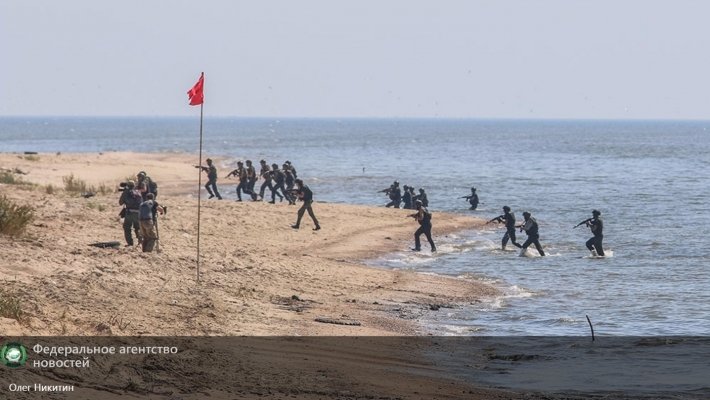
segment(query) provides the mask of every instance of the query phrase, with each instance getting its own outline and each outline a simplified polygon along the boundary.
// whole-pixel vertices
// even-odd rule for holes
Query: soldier
[[[285,160],[285,165],[287,165],[289,170],[290,170],[293,175],[294,179],[297,179],[297,172],[295,168],[289,160],[287,160],[286,162]]]
[[[518,243],[516,242],[515,223],[515,217],[511,210],[507,205],[503,207],[504,214],[494,218],[486,223],[490,223],[495,221],[499,223],[504,223],[506,228],[506,232],[502,239],[502,250],[505,250],[508,240],[510,240],[512,244],[519,248],[523,247]]]
[[[400,207],[402,194],[401,196],[401,190],[399,187],[399,181],[394,181],[392,186],[385,192],[389,195],[390,202],[386,204],[386,207],[393,207],[399,209]]]
[[[140,230],[143,239],[142,242],[142,252],[152,252],[157,238],[156,223],[157,225],[157,213],[163,214],[164,212],[163,208],[154,200],[154,195],[151,193],[147,193],[147,200],[141,203],[139,209]]]
[[[288,197],[287,198],[289,205],[296,205],[295,198],[292,194],[295,182],[295,178],[288,164],[283,164],[283,171],[285,178],[285,182],[286,188],[285,193]]]
[[[146,200],[148,192],[154,194],[154,198],[157,198],[157,184],[149,177],[147,175],[145,171],[141,171],[136,175],[137,179],[136,188],[141,194],[144,202]]]
[[[428,207],[429,204],[427,195],[424,189],[422,188],[419,189],[419,194],[415,196],[415,201],[419,199],[422,203],[423,207]]]
[[[236,188],[236,192],[238,197],[237,201],[240,202],[242,201],[241,193],[243,192],[248,195],[248,184],[247,171],[244,167],[243,161],[237,161],[237,168],[229,173],[226,177],[227,178],[233,175],[239,178],[239,183]]]
[[[414,234],[415,246],[412,250],[415,251],[421,251],[420,240],[421,234],[425,234],[431,248],[431,252],[436,252],[436,248],[431,235],[432,226],[431,219],[431,213],[423,205],[422,200],[416,200],[415,205],[417,212],[408,216],[416,219],[419,222],[420,226]]]
[[[471,195],[461,197],[468,200],[470,205],[471,205],[470,210],[476,210],[479,203],[479,199],[477,194],[476,193],[476,188],[472,186],[471,191]]]
[[[404,184],[403,189],[403,193],[402,197],[403,207],[405,209],[413,209],[413,203],[412,194],[409,190],[409,186]]]
[[[538,229],[539,229],[537,221],[531,216],[530,212],[525,211],[523,214],[525,221],[526,222],[518,227],[522,230],[520,231],[525,230],[528,237],[526,241],[523,244],[521,248],[520,256],[524,256],[525,253],[530,244],[534,244],[540,255],[541,256],[546,256],[539,241],[539,234]]]
[[[128,181],[122,191],[122,193],[119,199],[119,205],[123,205],[124,209],[121,214],[124,216],[123,229],[127,247],[134,245],[131,229],[135,230],[135,235],[139,243],[141,242],[141,238],[139,220],[139,209],[142,202],[142,197],[139,191],[135,189],[135,181]]]
[[[299,229],[301,220],[305,212],[308,211],[309,216],[311,217],[315,226],[315,227],[312,229],[316,231],[321,229],[321,228],[312,208],[313,198],[313,193],[307,185],[304,185],[302,179],[296,179],[295,181],[297,197],[303,201],[303,205],[298,211],[297,223],[291,226],[294,229]]]
[[[415,209],[415,202],[417,198],[416,194],[415,196],[414,188],[413,186],[409,186],[409,188],[408,188],[411,199],[411,209]]]
[[[587,221],[586,224],[591,230],[594,236],[586,242],[586,246],[591,252],[593,256],[605,256],[602,243],[603,239],[603,222],[600,217],[601,213],[597,209],[592,211],[593,218]]]
[[[281,202],[285,196],[290,202],[290,197],[284,192],[285,176],[283,172],[279,169],[277,164],[272,164],[272,169],[271,174],[274,185],[272,189],[272,200],[268,203],[275,204],[275,198],[278,194]],[[279,195],[279,189],[282,192]]]
[[[222,198],[218,191],[216,184],[217,178],[217,170],[213,163],[212,159],[208,159],[206,160],[208,167],[200,166],[195,166],[195,168],[200,168],[202,171],[207,172],[208,177],[208,181],[205,186],[206,189],[209,194],[209,199],[210,199],[216,196],[220,201]]]
[[[255,186],[258,179],[255,168],[252,164],[252,160],[246,160],[247,184],[247,189],[249,194],[251,195],[252,201],[257,201],[257,195],[255,191]]]
[[[261,186],[259,195],[262,200],[264,199],[264,194],[267,187],[273,192],[272,180],[271,169],[263,158],[260,162],[261,167],[260,172],[261,177],[264,181]]]

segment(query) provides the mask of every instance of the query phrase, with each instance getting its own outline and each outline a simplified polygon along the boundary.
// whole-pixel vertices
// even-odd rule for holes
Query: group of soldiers
[[[413,186],[404,185],[403,190],[399,188],[399,181],[394,181],[392,185],[389,187],[380,191],[379,193],[384,193],[390,200],[386,205],[386,207],[390,207],[408,209],[416,209],[416,202],[420,201],[424,207],[428,207],[429,205],[428,199],[425,191],[422,187],[418,190],[418,194],[415,194]]]
[[[524,255],[528,247],[533,243],[541,257],[546,255],[539,241],[539,229],[537,221],[532,217],[530,212],[527,211],[523,213],[524,221],[521,225],[516,225],[515,215],[508,206],[503,206],[503,214],[492,219],[486,223],[496,222],[505,224],[506,232],[502,239],[502,248],[504,251],[509,240],[512,244],[521,249],[520,255]],[[597,210],[592,210],[592,217],[585,220],[576,225],[574,228],[583,225],[589,227],[593,235],[585,244],[588,249],[594,257],[604,257],[605,255],[603,248],[603,222],[601,218],[601,212]],[[520,228],[520,232],[525,231],[527,235],[527,239],[521,246],[516,240],[516,228]]]
[[[297,173],[295,168],[290,161],[286,161],[280,170],[278,164],[274,163],[269,166],[265,160],[260,160],[260,170],[258,174],[251,160],[246,160],[245,163],[241,161],[237,161],[237,168],[230,172],[225,178],[229,178],[233,176],[240,180],[236,188],[237,197],[237,201],[242,202],[242,194],[249,195],[253,201],[264,200],[265,192],[267,188],[271,191],[271,200],[269,203],[274,204],[277,196],[282,202],[284,198],[288,201],[289,205],[295,205],[294,186],[295,188],[297,177]],[[211,158],[206,160],[208,166],[195,166],[207,173],[208,181],[205,186],[210,199],[216,197],[220,200],[222,199],[217,187],[217,170]],[[259,192],[256,192],[256,183],[259,179],[263,180]]]
[[[398,181],[394,181],[390,187],[379,192],[388,195],[390,201],[385,207],[403,208],[408,209],[417,209],[416,213],[409,215],[417,220],[421,227],[414,233],[415,246],[412,250],[421,251],[420,240],[420,235],[425,234],[433,253],[437,250],[431,236],[431,214],[427,208],[429,203],[424,189],[419,188],[419,195],[415,195],[413,187],[404,185],[404,193],[400,190]],[[516,226],[516,219],[509,206],[504,206],[502,215],[495,217],[486,223],[496,222],[505,224],[506,232],[502,239],[502,247],[504,251],[509,241],[521,250],[520,255],[524,255],[530,245],[534,245],[541,257],[546,255],[539,239],[539,226],[535,218],[527,211],[523,213],[524,222]],[[600,211],[593,210],[592,217],[579,223],[576,227],[584,224],[591,229],[593,236],[585,244],[594,256],[604,257],[603,243],[603,224]],[[472,186],[470,195],[461,197],[470,203],[470,210],[476,210],[479,204],[479,199],[476,188]],[[516,240],[516,229],[526,232],[527,238],[523,244],[519,244]]]
[[[260,162],[260,170],[258,174],[251,160],[237,161],[237,168],[230,172],[225,178],[235,177],[239,180],[236,190],[238,203],[243,201],[242,194],[249,195],[252,201],[264,201],[267,187],[271,192],[270,204],[274,204],[277,196],[280,202],[286,199],[289,205],[295,205],[298,198],[304,203],[298,212],[297,222],[290,227],[298,230],[303,216],[307,211],[315,226],[314,230],[322,229],[312,209],[313,193],[308,186],[304,184],[302,180],[297,178],[297,171],[290,161],[285,161],[280,169],[278,164],[274,163],[270,166],[263,158]],[[207,166],[194,166],[207,173],[208,181],[205,186],[210,199],[216,197],[220,200],[222,199],[217,187],[217,169],[212,159],[206,159]],[[256,184],[259,179],[263,180],[259,192],[256,192]]]
[[[158,214],[164,214],[167,208],[159,205],[156,200],[158,192],[157,187],[157,183],[150,178],[145,171],[140,171],[136,176],[136,180],[130,180],[121,184],[119,188],[121,195],[119,198],[119,205],[125,206],[118,217],[123,218],[123,229],[126,242],[126,246],[134,246],[132,230],[135,231],[135,235],[141,247],[143,252],[152,252],[158,239],[159,239],[157,218]]]

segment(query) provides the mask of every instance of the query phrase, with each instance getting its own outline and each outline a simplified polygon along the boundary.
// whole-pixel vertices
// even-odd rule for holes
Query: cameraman
[[[131,228],[133,228],[139,243],[141,242],[140,228],[139,223],[139,210],[142,199],[141,193],[135,189],[135,184],[133,181],[129,181],[121,185],[122,189],[122,193],[119,199],[119,205],[124,205],[124,209],[121,213],[124,218],[123,226],[124,234],[127,243],[126,246],[134,246],[133,236],[132,238]]]

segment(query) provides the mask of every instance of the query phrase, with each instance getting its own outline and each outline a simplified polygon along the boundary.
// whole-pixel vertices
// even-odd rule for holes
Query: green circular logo
[[[13,368],[19,367],[24,365],[27,359],[27,352],[25,348],[22,344],[16,343],[7,343],[0,350],[0,360],[4,365],[8,367]]]

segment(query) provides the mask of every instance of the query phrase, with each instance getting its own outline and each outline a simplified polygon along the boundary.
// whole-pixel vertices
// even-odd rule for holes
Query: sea
[[[380,191],[395,181],[427,190],[438,252],[431,255],[425,242],[421,254],[407,248],[367,262],[375,266],[482,280],[499,288],[502,295],[459,306],[445,306],[421,316],[420,321],[434,335],[495,336],[590,336],[592,325],[597,336],[710,336],[710,172],[710,121],[498,120],[432,119],[300,119],[207,117],[204,122],[203,155],[227,159],[219,168],[225,172],[244,159],[282,163],[289,159],[315,194],[316,201],[383,206],[388,200]],[[0,152],[185,152],[197,155],[199,147],[199,118],[104,118],[0,117]],[[437,234],[437,212],[461,213],[488,220],[501,214],[503,205],[509,205],[520,222],[525,210],[538,220],[542,244],[548,256],[539,258],[534,250],[521,257],[512,245],[504,252],[499,247],[504,228],[497,223],[448,235]],[[592,209],[600,210],[605,224],[604,243],[608,257],[592,258],[584,244],[591,236],[588,227],[572,227],[591,216]],[[482,202],[474,212],[463,197],[468,194],[474,186]],[[221,192],[234,195],[234,184],[223,183]],[[325,233],[332,222],[321,220]]]

